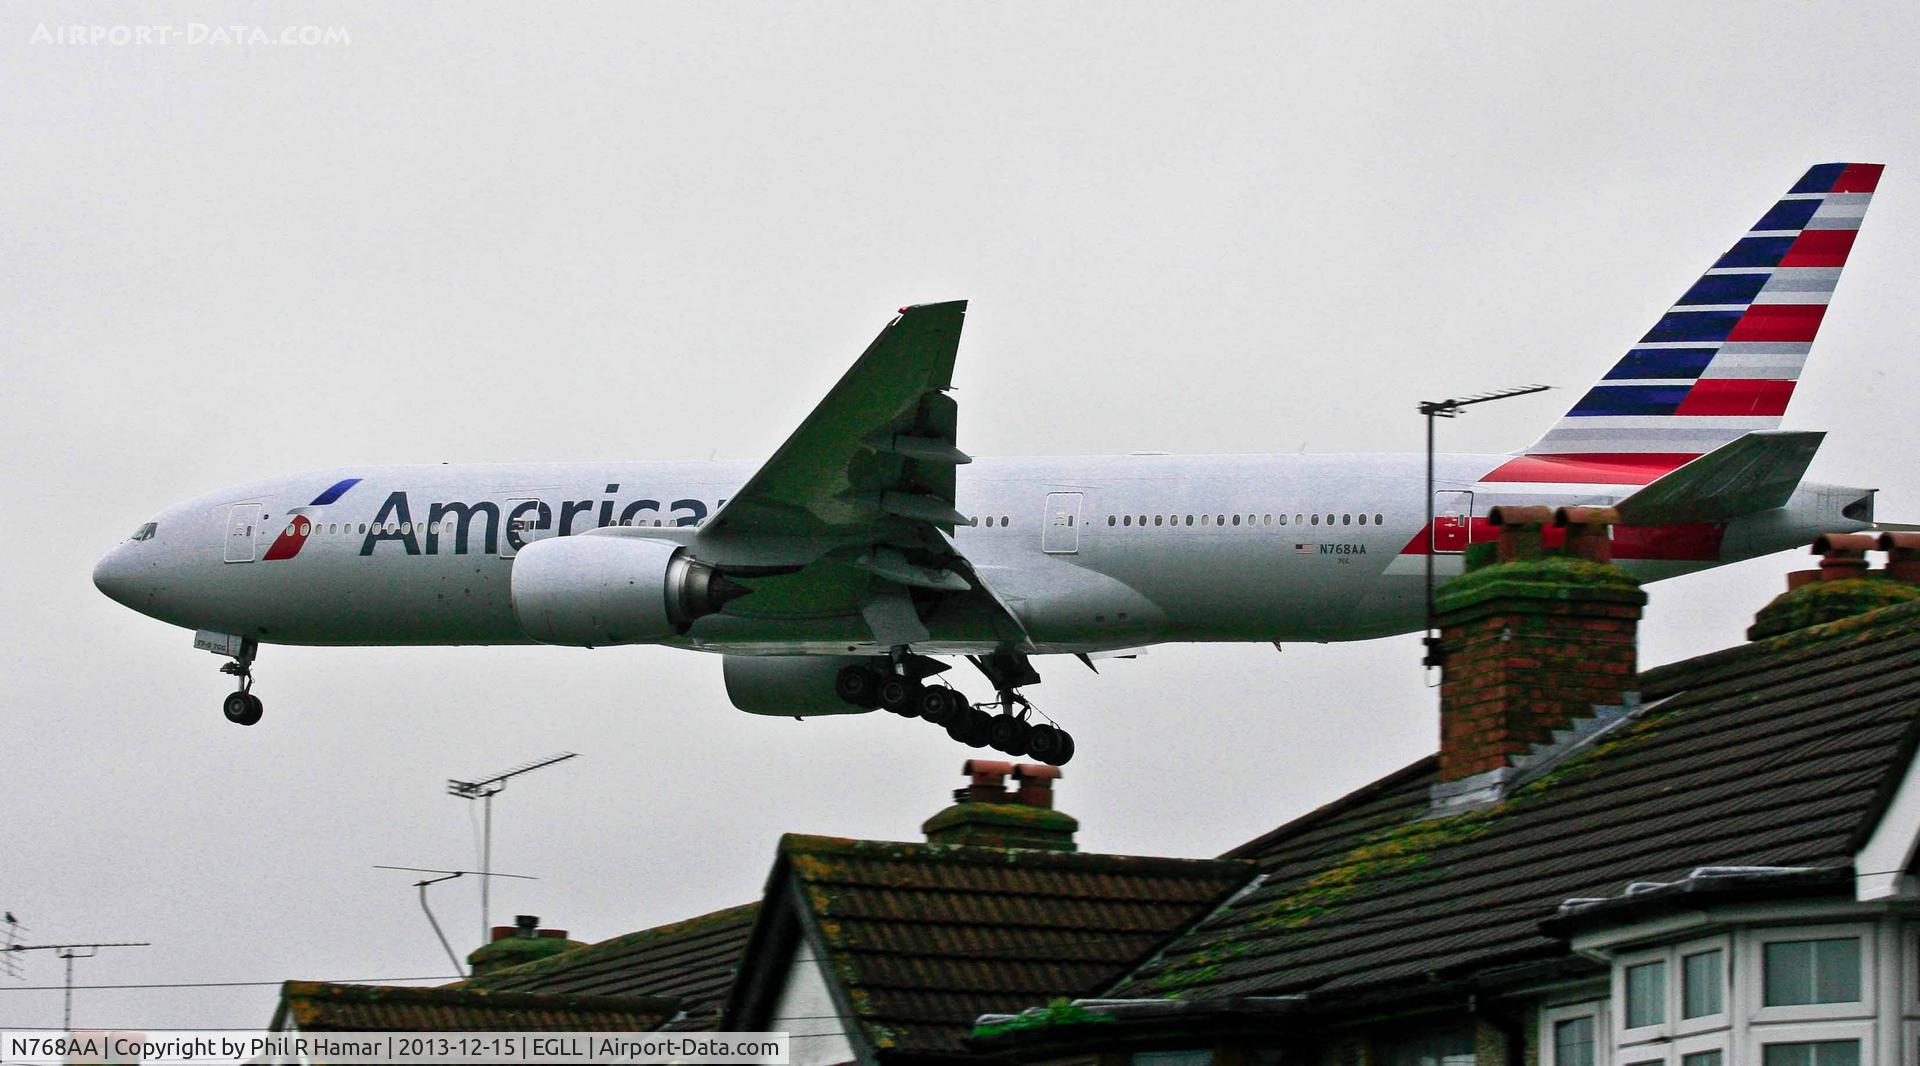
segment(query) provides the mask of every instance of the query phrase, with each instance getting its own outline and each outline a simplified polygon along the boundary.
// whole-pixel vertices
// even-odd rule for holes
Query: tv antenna
[[[419,891],[419,899],[421,907],[450,960],[457,975],[466,974],[460,961],[450,945],[428,904],[426,890],[428,886],[464,876],[479,876],[484,880],[496,877],[523,879],[539,879],[531,876],[475,871],[434,869],[375,864],[374,868],[380,869],[439,874],[443,876],[418,881],[413,884]]]
[[[18,980],[21,976],[18,959],[12,954],[12,949],[19,941],[19,933],[31,929],[17,920],[11,911],[6,911],[0,921],[4,927],[0,929],[0,974]]]
[[[1425,478],[1426,516],[1425,537],[1425,634],[1422,641],[1427,651],[1422,664],[1429,668],[1443,666],[1444,658],[1437,629],[1435,602],[1435,553],[1437,538],[1434,504],[1435,488],[1435,419],[1457,417],[1466,407],[1550,390],[1554,386],[1535,384],[1502,389],[1439,401],[1422,401],[1417,408],[1426,419]],[[1467,538],[1471,535],[1471,509],[1464,519]]]
[[[135,947],[151,946],[150,942],[97,942],[91,943],[41,944],[9,944],[6,949],[7,953],[40,950],[53,950],[65,963],[65,971],[63,1001],[63,1030],[70,1032],[73,984],[73,965],[75,958],[93,958],[101,948]]]
[[[565,752],[519,765],[488,777],[472,780],[449,779],[447,785],[448,794],[470,800],[483,800],[484,820],[481,862],[481,944],[487,943],[490,930],[491,810],[493,797],[505,789],[507,780],[518,776],[577,757],[577,753]]]

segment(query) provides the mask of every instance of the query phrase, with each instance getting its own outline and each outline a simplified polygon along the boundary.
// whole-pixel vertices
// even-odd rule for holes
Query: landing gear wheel
[[[918,681],[902,675],[891,674],[883,677],[878,685],[877,694],[879,705],[891,712],[905,716],[917,714],[919,701],[924,689]]]
[[[881,676],[870,667],[855,664],[844,667],[837,674],[835,687],[836,695],[845,702],[870,709],[880,706],[878,692],[881,682]]]
[[[947,726],[947,732],[952,739],[976,748],[982,748],[988,745],[992,716],[977,708],[967,707]]]
[[[1013,756],[1020,756],[1028,753],[1031,733],[1034,729],[1029,723],[1011,713],[991,716],[989,730],[989,743],[994,749]]]
[[[956,690],[942,686],[927,686],[922,689],[917,702],[916,710],[920,717],[937,725],[948,725],[957,713],[967,708]]]
[[[223,702],[223,714],[227,720],[238,725],[249,726],[256,724],[263,715],[263,705],[258,698],[247,692],[236,691],[228,695]]]
[[[1063,765],[1071,759],[1075,749],[1072,737],[1067,731],[1051,725],[1040,725],[1032,728],[1028,741],[1028,753],[1044,762],[1054,765]]]

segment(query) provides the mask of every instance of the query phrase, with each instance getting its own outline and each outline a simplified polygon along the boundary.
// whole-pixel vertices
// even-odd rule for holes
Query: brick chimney
[[[568,938],[566,930],[540,928],[538,916],[518,915],[514,926],[493,926],[491,941],[469,954],[467,958],[473,976],[480,976],[529,962],[550,957],[584,945]]]
[[[1611,564],[1608,527],[1620,520],[1612,508],[1497,507],[1488,516],[1499,531],[1494,563],[1475,568],[1439,589],[1436,600],[1444,667],[1441,695],[1440,785],[1436,786],[1436,806],[1445,792],[1456,800],[1485,791],[1484,801],[1498,799],[1505,781],[1516,773],[1509,762],[1578,720],[1594,717],[1596,707],[1622,705],[1636,682],[1636,630],[1646,598],[1637,581]],[[1549,522],[1566,531],[1566,553],[1547,552],[1542,530]]]
[[[1747,633],[1750,640],[1761,640],[1824,623],[1836,621],[1895,604],[1920,600],[1920,533],[1888,532],[1878,535],[1829,533],[1816,539],[1810,551],[1821,558],[1818,568],[1793,572],[1787,576],[1787,589],[1761,609]],[[1869,569],[1868,553],[1876,550],[1887,551],[1888,559],[1885,569]]]
[[[922,827],[929,843],[1075,852],[1076,819],[1053,809],[1052,783],[1062,777],[1059,766],[1011,763],[997,760],[967,760],[962,770],[970,779],[968,786],[955,790],[953,804],[926,821]],[[1014,780],[1014,790],[1005,788],[1008,777]]]

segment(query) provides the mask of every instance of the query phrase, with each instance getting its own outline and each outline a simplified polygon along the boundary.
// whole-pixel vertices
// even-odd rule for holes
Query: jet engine
[[[870,657],[785,655],[723,655],[723,674],[730,701],[739,709],[756,714],[800,717],[834,714],[865,713],[872,709],[847,702],[836,695],[836,679],[841,668],[850,664],[884,662]]]
[[[696,619],[716,612],[727,602],[751,591],[721,575],[713,566],[693,559],[684,547],[667,541],[617,536],[583,535],[538,540],[520,549],[512,566],[510,592],[515,617],[528,636],[542,643],[585,647],[661,641],[682,633]]]

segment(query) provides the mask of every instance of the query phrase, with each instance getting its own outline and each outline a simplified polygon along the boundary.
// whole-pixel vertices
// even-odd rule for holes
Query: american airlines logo
[[[495,554],[505,545],[515,551],[542,535],[567,536],[584,529],[611,526],[692,526],[701,522],[710,514],[707,502],[690,498],[671,500],[639,499],[622,502],[615,499],[562,500],[552,504],[533,498],[501,501],[431,501],[420,512],[405,489],[391,492],[365,530],[358,555],[370,556],[383,544],[390,543],[406,555]],[[263,557],[268,561],[294,558],[321,522],[297,511]],[[333,504],[362,479],[343,479],[315,498],[308,508]],[[618,493],[619,484],[608,484],[605,493]]]

